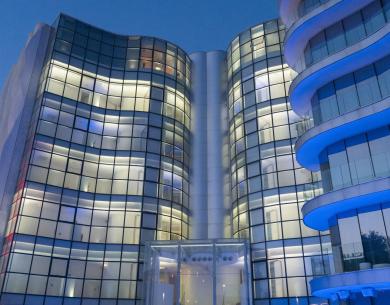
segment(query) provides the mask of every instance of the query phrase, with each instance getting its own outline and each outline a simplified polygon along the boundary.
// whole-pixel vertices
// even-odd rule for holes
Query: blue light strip
[[[312,72],[311,74],[302,79],[300,79],[304,72],[294,80],[290,88],[290,102],[294,111],[300,115],[305,115],[309,110],[311,106],[311,98],[319,88],[331,81],[346,74],[356,70],[378,60],[387,55],[388,55],[390,47],[390,33],[389,31],[390,25],[387,25],[375,34],[362,41],[359,45],[374,39],[377,39],[369,45],[332,63]],[[313,69],[319,65],[323,64],[324,60],[310,67]],[[328,58],[340,56],[341,53],[337,53]],[[344,53],[357,45],[351,47],[344,50],[343,53]],[[375,35],[379,36],[381,37],[375,37]]]
[[[390,97],[380,102],[361,108],[326,122],[309,130],[302,136],[298,140],[295,145],[297,161],[303,166],[313,171],[318,171],[320,168],[320,154],[325,148],[337,142],[349,137],[390,124]],[[316,133],[321,127],[341,119],[355,114],[359,115],[364,109],[369,109],[368,115],[357,119],[352,119],[348,122],[334,128],[330,128],[322,132]],[[383,110],[378,112],[380,106]]]
[[[298,59],[303,53],[305,47],[310,39],[327,27],[351,14],[353,12],[361,9],[373,0],[356,0],[352,1],[346,0],[332,0],[318,7],[294,23],[290,28],[286,34],[285,43],[285,55],[286,61],[290,66],[294,67]]]
[[[317,197],[309,201],[302,207],[302,211],[305,225],[313,229],[320,230],[320,231],[329,229],[329,227],[335,224],[336,215],[351,210],[376,205],[390,200],[390,178],[382,178],[373,181],[331,192],[325,194]]]
[[[363,292],[365,289],[370,288],[374,290],[385,290],[390,289],[390,268],[377,268],[379,269],[359,270],[361,271],[348,272],[315,278],[310,283],[313,295],[318,297],[331,299],[334,295],[343,291],[352,292]]]

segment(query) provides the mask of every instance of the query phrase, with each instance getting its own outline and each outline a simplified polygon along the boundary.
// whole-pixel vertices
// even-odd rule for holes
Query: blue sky
[[[2,41],[0,45],[0,88],[12,66],[17,60],[20,51],[36,23],[43,22],[51,24],[61,11],[65,13],[92,24],[120,34],[135,34],[157,36],[178,44],[188,52],[203,50],[225,49],[229,42],[236,34],[257,23],[277,17],[277,9],[276,0],[0,0],[0,16],[1,20],[0,35]]]

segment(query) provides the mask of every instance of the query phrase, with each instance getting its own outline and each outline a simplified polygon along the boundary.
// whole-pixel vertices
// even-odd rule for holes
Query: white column
[[[211,52],[198,52],[190,55],[192,62],[192,145],[191,187],[190,192],[191,196],[190,207],[192,212],[190,233],[191,239],[206,239],[230,237],[230,187],[228,131],[226,81],[226,65],[225,61],[226,55],[224,51],[213,51]]]
[[[206,52],[197,52],[190,55],[192,62],[191,72],[192,88],[191,113],[191,128],[192,132],[191,157],[190,201],[191,217],[190,220],[190,235],[191,239],[207,239],[207,175],[207,90],[206,85],[207,77]]]
[[[208,187],[208,238],[224,238],[225,217],[230,212],[226,209],[225,182],[225,176],[226,170],[224,162],[224,147],[227,125],[228,124],[226,116],[227,107],[226,98],[226,65],[225,61],[226,55],[224,51],[213,51],[207,53],[207,155],[208,157],[207,164],[208,173],[207,177]]]

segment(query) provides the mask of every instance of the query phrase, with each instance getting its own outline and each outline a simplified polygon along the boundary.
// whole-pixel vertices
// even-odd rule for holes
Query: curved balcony
[[[335,300],[346,300],[353,296],[355,298],[365,298],[376,297],[378,293],[389,293],[385,291],[390,289],[390,269],[389,267],[383,268],[354,271],[355,272],[348,272],[315,278],[310,282],[312,293],[315,296]]]
[[[315,171],[320,169],[319,166],[320,165],[319,158],[321,152],[327,147],[341,140],[385,125],[390,124],[390,97],[374,104],[363,107],[325,122],[309,129],[296,141],[295,148],[297,160],[304,167]]]
[[[355,71],[386,56],[390,47],[390,24],[388,24],[374,34],[364,40],[333,55],[311,66],[296,77],[292,83],[290,89],[290,103],[295,112],[301,115],[308,113],[311,105],[311,99],[317,90],[329,82],[351,72]]]
[[[332,0],[318,7],[294,23],[290,20],[294,17],[289,17],[287,10],[291,10],[290,14],[297,11],[294,7],[296,1],[281,1],[280,8],[281,16],[283,21],[285,20],[292,25],[286,34],[284,52],[286,61],[290,66],[294,67],[300,56],[302,55],[307,44],[310,39],[325,28],[346,17],[352,13],[362,8],[373,1],[371,0],[358,0],[354,1],[342,0]]]
[[[326,230],[334,224],[337,215],[350,210],[372,206],[390,200],[390,178],[382,178],[344,188],[323,194],[309,201],[302,207],[302,211],[305,225],[313,229],[320,230]]]

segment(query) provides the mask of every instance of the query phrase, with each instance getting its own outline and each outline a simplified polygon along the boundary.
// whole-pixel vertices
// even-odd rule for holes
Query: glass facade
[[[353,73],[347,74],[327,84],[319,89],[314,96],[311,103],[314,125],[318,125],[324,122],[358,109],[384,100],[390,96],[390,56],[386,57],[363,68],[355,71]]]
[[[371,181],[375,179],[387,177],[390,175],[390,154],[388,150],[390,143],[390,133],[389,126],[378,129],[343,140],[328,147],[323,153],[324,163],[321,164],[321,170],[323,181],[324,192],[327,192]]]
[[[230,133],[233,232],[233,237],[250,239],[252,267],[254,282],[254,305],[276,304],[315,304],[326,301],[308,297],[310,293],[308,283],[313,276],[329,273],[333,268],[331,261],[330,239],[328,233],[311,230],[303,224],[299,209],[305,201],[321,193],[318,174],[313,174],[299,166],[295,160],[294,145],[297,134],[297,125],[300,120],[292,111],[287,100],[287,91],[291,81],[290,70],[284,60],[281,50],[285,32],[284,26],[275,20],[254,27],[240,34],[231,44],[228,50],[228,98]]]
[[[143,242],[151,240],[188,239],[189,196],[190,86],[190,59],[181,49],[165,41],[147,37],[118,36],[89,26],[66,16],[61,16],[55,26],[53,42],[43,72],[32,125],[18,184],[12,205],[1,262],[2,304],[138,304],[142,296],[142,276]]]
[[[148,245],[145,260],[145,304],[154,305],[194,304],[211,305],[223,305],[227,304],[242,305],[252,305],[250,285],[251,278],[250,274],[248,245],[246,241],[223,239],[221,240],[207,240],[183,241],[174,245],[169,242],[153,242]]]
[[[390,266],[390,248],[389,239],[390,233],[389,229],[390,223],[390,207],[389,202],[369,209],[354,210],[338,217],[337,226],[333,227],[334,232],[333,249],[336,264],[339,268],[338,272],[350,271],[388,266]]]
[[[329,231],[319,232],[304,225],[300,209],[305,202],[322,193],[320,172],[312,173],[297,164],[294,147],[299,131],[305,122],[292,111],[287,96],[293,73],[285,61],[282,49],[286,29],[278,19],[260,24],[240,34],[231,42],[226,53],[222,51],[191,55],[193,60],[179,47],[158,38],[118,35],[101,30],[62,14],[51,29],[52,35],[42,71],[31,124],[15,192],[9,206],[10,212],[0,264],[1,305],[117,305],[188,304],[233,305],[308,305],[327,304],[327,300],[311,296],[309,282],[313,277],[334,272]],[[382,74],[374,64],[368,81],[354,82],[360,99],[360,86],[368,87],[376,83],[379,91],[372,103],[387,96],[387,71],[381,63]],[[194,226],[194,206],[201,207],[202,223],[207,226],[204,240],[187,241]],[[194,178],[194,159],[190,151],[208,152],[201,158],[206,164],[205,176]],[[367,133],[363,142],[372,152],[388,154],[382,149],[387,143],[376,142],[376,134]],[[195,179],[206,181],[196,199],[189,193]],[[383,169],[388,160],[378,156],[377,166],[372,155],[370,166]],[[326,1],[305,1],[301,4],[308,11]],[[209,240],[215,231],[235,240]],[[332,150],[326,153],[330,170],[335,168]],[[326,185],[337,183],[323,168]],[[212,217],[225,210],[220,222]],[[327,101],[318,97],[318,103],[327,108]],[[227,167],[229,174],[219,180],[218,173],[224,173]],[[193,127],[207,121],[202,131]],[[193,141],[195,133],[201,133],[200,141]],[[194,103],[195,96],[208,102]],[[197,77],[191,80],[191,72],[197,70]],[[191,106],[200,114],[191,116]],[[346,140],[341,145],[354,146]],[[194,145],[205,146],[191,151]],[[341,96],[335,88],[334,98]],[[225,139],[219,143],[212,139]]]
[[[335,274],[318,277],[311,282],[312,294],[318,296],[326,296],[335,304],[387,304],[390,280],[378,273],[389,274],[390,267],[389,220],[390,211],[388,189],[388,180],[390,176],[390,167],[388,151],[390,136],[388,115],[382,120],[378,118],[381,113],[386,114],[390,89],[389,66],[389,52],[381,44],[388,44],[387,24],[390,16],[390,2],[386,0],[371,0],[368,5],[362,1],[353,2],[335,1],[328,6],[317,10],[311,21],[303,18],[299,20],[300,31],[291,23],[289,30],[296,41],[303,39],[310,40],[306,48],[296,55],[296,46],[292,46],[292,40],[287,42],[284,51],[289,64],[305,62],[301,67],[293,67],[299,75],[290,90],[290,100],[294,110],[302,114],[311,112],[312,117],[308,118],[303,129],[318,126],[304,136],[297,147],[297,155],[302,162],[312,169],[321,168],[322,185],[324,194],[306,203],[302,210],[305,222],[313,228],[330,229]],[[308,10],[312,7],[319,7],[318,1],[309,1]],[[318,152],[320,158],[311,159],[309,154]],[[310,30],[306,31],[304,26],[318,29],[317,34]],[[299,1],[298,7],[306,6],[306,1]],[[293,19],[293,11],[290,16],[283,16],[287,20]],[[337,57],[330,60],[330,56],[337,53]],[[356,58],[361,62],[355,66]],[[311,102],[311,109],[305,108]],[[365,287],[371,287],[369,293]],[[309,68],[312,64],[320,64]],[[379,30],[381,35],[375,35]]]
[[[383,27],[389,22],[390,14],[390,0],[376,0],[371,3],[362,9],[335,23],[320,32],[315,36],[310,39],[304,53],[306,68],[348,47],[356,44],[373,34]]]

